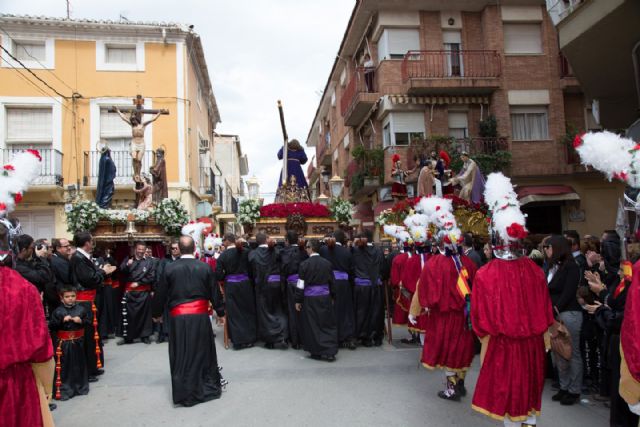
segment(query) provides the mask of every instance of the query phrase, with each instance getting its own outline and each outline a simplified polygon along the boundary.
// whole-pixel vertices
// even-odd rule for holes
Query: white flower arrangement
[[[333,218],[339,223],[344,224],[349,224],[353,217],[354,210],[352,204],[347,200],[336,198],[331,204],[329,209]]]
[[[153,209],[150,215],[153,216],[158,224],[163,226],[165,231],[167,234],[176,236],[180,234],[182,227],[189,222],[189,217],[187,211],[179,200],[175,199],[164,199]]]
[[[133,214],[136,222],[144,222],[150,218],[151,214],[149,211],[136,209],[126,210],[120,210],[102,209],[100,213],[101,214],[100,219],[105,219],[109,221],[114,224],[119,223],[123,223],[127,222],[129,214]]]
[[[375,218],[375,223],[380,226],[385,226],[389,220],[389,219],[391,215],[391,209],[387,209],[383,211]]]
[[[95,228],[101,216],[101,210],[97,204],[92,201],[82,200],[75,204],[67,214],[67,222],[68,232],[75,233],[79,231],[89,231]]]
[[[255,225],[256,221],[260,218],[260,202],[255,199],[246,199],[240,202],[238,209],[237,219],[240,224],[248,224]]]

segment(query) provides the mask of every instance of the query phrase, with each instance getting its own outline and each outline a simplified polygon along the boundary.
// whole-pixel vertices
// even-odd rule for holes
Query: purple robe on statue
[[[305,164],[308,160],[304,150],[294,150],[288,149],[287,172],[288,176],[286,181],[289,181],[291,176],[295,176],[297,185],[299,187],[307,188],[308,185],[304,174],[301,165]],[[283,148],[280,148],[278,155],[278,159],[283,160]],[[280,174],[279,185],[282,185],[282,171]]]

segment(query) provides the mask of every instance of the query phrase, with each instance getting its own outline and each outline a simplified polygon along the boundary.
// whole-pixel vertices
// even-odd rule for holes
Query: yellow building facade
[[[112,208],[129,208],[135,205],[130,154],[131,128],[116,114],[107,111],[113,106],[131,108],[136,95],[142,95],[145,109],[168,109],[170,115],[162,115],[145,129],[145,152],[142,171],[147,172],[154,162],[154,151],[162,147],[165,153],[169,197],[181,200],[194,220],[197,202],[212,201],[213,155],[210,142],[220,118],[199,36],[188,27],[176,24],[67,20],[6,15],[0,16],[0,161],[7,164],[14,152],[27,148],[39,149],[43,158],[41,174],[12,215],[19,218],[25,231],[37,239],[68,236],[64,207],[78,198],[93,200],[95,196],[101,145],[109,146],[117,170]],[[153,115],[145,114],[143,120],[150,120]]]

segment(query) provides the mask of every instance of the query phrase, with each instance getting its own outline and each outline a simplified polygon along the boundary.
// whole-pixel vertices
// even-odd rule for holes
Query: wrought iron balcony
[[[116,175],[114,181],[115,185],[133,185],[133,165],[130,151],[125,150],[119,151],[111,151],[111,157],[116,166]],[[101,154],[99,151],[84,151],[84,166],[83,185],[88,186],[96,186],[98,181],[99,171],[99,165]],[[148,174],[155,161],[155,153],[151,150],[145,150],[143,158],[141,172]]]
[[[63,153],[55,149],[49,148],[36,148],[39,152],[42,158],[40,174],[39,175],[32,184],[36,186],[48,185],[63,186]],[[24,151],[24,148],[14,147],[16,148],[6,148],[0,150],[0,163],[4,164],[9,163],[15,154]]]

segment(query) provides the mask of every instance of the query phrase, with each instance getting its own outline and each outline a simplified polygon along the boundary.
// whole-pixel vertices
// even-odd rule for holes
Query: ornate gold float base
[[[126,232],[126,223],[112,223],[109,221],[100,220],[92,233],[94,239],[99,242],[126,242],[132,238]],[[149,219],[145,222],[135,222],[136,234],[132,236],[133,240],[146,242],[161,241],[167,241],[170,237],[165,233],[164,228],[152,219]]]
[[[264,233],[277,240],[284,240],[289,229],[292,229],[298,233],[300,237],[307,239],[318,239],[323,238],[328,234],[332,233],[339,228],[339,224],[330,218],[322,217],[314,217],[302,218],[299,216],[295,215],[288,218],[261,218],[256,224],[252,231],[253,237],[258,233]]]

